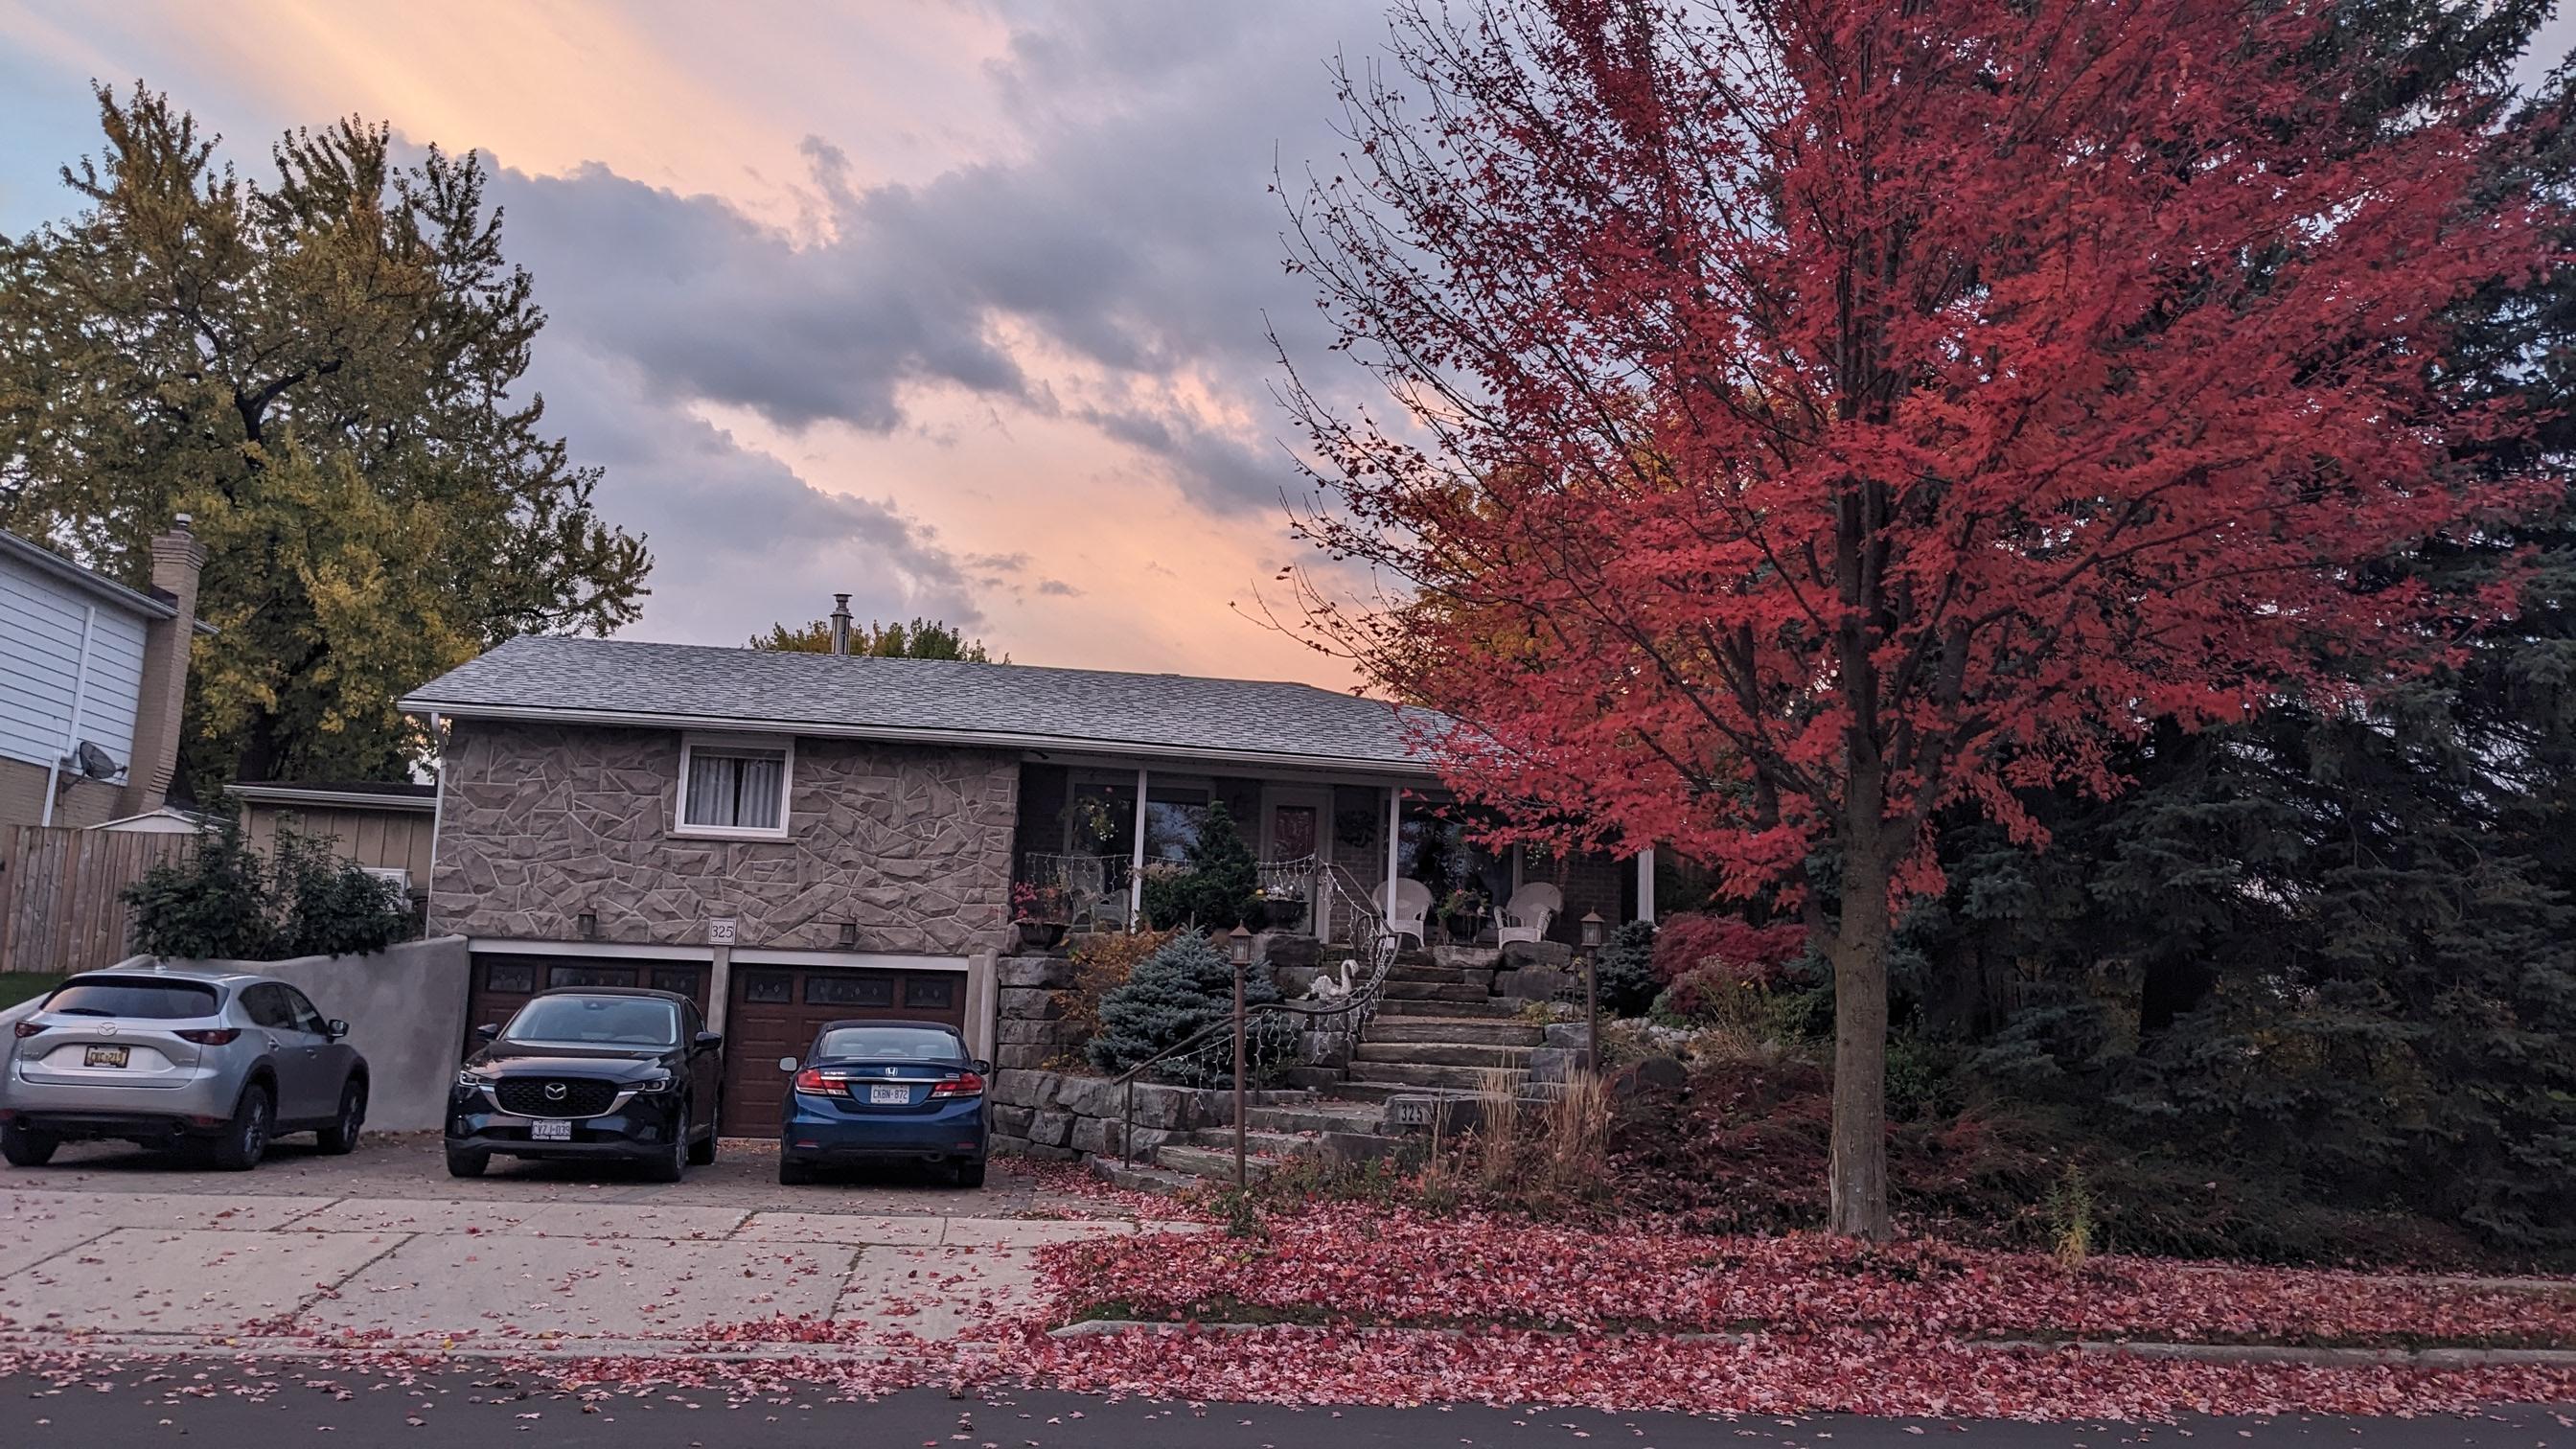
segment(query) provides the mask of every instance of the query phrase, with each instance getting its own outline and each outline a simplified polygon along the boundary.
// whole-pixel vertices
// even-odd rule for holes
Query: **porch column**
[[[1146,849],[1146,812],[1148,792],[1148,769],[1140,764],[1136,772],[1128,929],[1132,932],[1143,928],[1141,916],[1142,876]]]
[[[1385,909],[1382,918],[1391,918],[1395,907],[1395,883],[1399,878],[1401,806],[1402,786],[1391,785],[1388,789],[1388,837],[1386,863]]]
[[[1656,920],[1655,881],[1655,851],[1650,845],[1636,855],[1637,883],[1637,919],[1651,923]]]

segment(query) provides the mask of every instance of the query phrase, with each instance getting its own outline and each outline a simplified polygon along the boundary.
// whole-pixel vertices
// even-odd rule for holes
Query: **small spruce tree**
[[[1229,1019],[1232,1011],[1233,968],[1226,950],[1206,932],[1182,932],[1136,966],[1126,982],[1103,995],[1100,1007],[1101,1029],[1085,1049],[1093,1066],[1116,1074]],[[1225,1066],[1175,1062],[1162,1076],[1196,1085],[1209,1085],[1231,1077]],[[1255,970],[1246,977],[1246,1007],[1280,1000],[1280,994],[1265,970]]]
[[[1144,905],[1148,921],[1158,930],[1187,926],[1222,932],[1243,924],[1257,930],[1265,923],[1257,893],[1259,881],[1256,857],[1221,802],[1209,805],[1197,838],[1189,850],[1190,871],[1182,874],[1148,880]]]

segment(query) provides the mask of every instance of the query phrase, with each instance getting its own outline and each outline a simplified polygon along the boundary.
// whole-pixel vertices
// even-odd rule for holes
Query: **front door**
[[[1261,858],[1268,863],[1286,863],[1313,858],[1320,869],[1328,847],[1326,832],[1331,817],[1332,797],[1329,788],[1273,785],[1265,789],[1261,833]],[[1308,919],[1301,928],[1318,936],[1328,933],[1329,923]],[[1309,912],[1318,893],[1308,876]]]

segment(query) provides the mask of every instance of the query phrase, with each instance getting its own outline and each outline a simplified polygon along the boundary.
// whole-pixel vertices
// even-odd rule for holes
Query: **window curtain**
[[[687,787],[686,818],[690,825],[720,828],[773,829],[779,828],[784,765],[783,755],[745,755],[693,750]]]

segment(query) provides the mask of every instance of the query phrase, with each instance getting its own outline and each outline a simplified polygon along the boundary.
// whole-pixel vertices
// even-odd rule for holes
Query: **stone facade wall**
[[[993,1059],[998,1068],[1008,1071],[1036,1069],[1069,1054],[1077,1046],[1075,1026],[1063,1021],[1055,992],[1072,984],[1074,967],[1064,956],[1038,955],[1005,957],[997,965],[996,1041]]]
[[[681,743],[678,731],[457,720],[447,745],[438,854],[432,889],[431,928],[477,937],[578,940],[577,915],[595,913],[599,941],[630,944],[704,945],[708,917],[737,918],[736,946],[961,955],[1001,947],[1006,934],[1018,764],[1006,753],[799,737],[791,776],[789,838],[774,841],[694,838],[673,833]],[[855,945],[840,938],[844,921],[856,925]]]
[[[992,1088],[990,1151],[1061,1161],[1120,1152],[1128,1089],[1105,1078],[1032,1070],[999,1071]],[[1185,1141],[1198,1131],[1231,1125],[1231,1094],[1227,1091],[1138,1082],[1134,1087],[1134,1154],[1143,1160],[1165,1142]],[[1248,1106],[1302,1100],[1301,1092],[1248,1092]]]

